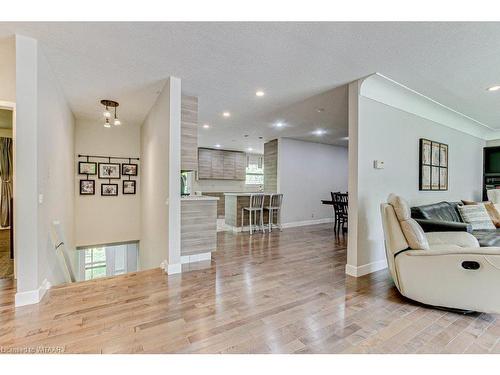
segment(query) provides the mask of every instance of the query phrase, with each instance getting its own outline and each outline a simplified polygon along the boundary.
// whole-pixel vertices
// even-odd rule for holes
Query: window
[[[128,244],[116,245],[101,247],[94,247],[79,249],[79,280],[83,281],[90,280],[102,277],[118,275],[137,270],[138,243],[130,243]]]
[[[263,161],[261,155],[247,155],[246,179],[246,185],[264,185],[264,178]]]
[[[90,280],[92,279],[106,276],[106,257],[105,248],[90,248],[84,250],[84,256],[85,260],[84,265],[84,272],[85,280]]]

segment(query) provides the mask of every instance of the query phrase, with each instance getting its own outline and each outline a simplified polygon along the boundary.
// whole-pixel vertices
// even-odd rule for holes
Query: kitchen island
[[[211,252],[216,251],[217,241],[217,202],[219,198],[215,197],[190,195],[192,196],[181,197],[181,263],[188,263],[211,259]]]
[[[225,224],[228,229],[235,232],[248,231],[249,229],[249,216],[247,211],[244,216],[243,227],[241,222],[242,208],[250,206],[250,196],[253,194],[265,194],[264,202],[264,206],[268,206],[269,204],[270,195],[277,193],[269,192],[231,192],[229,193],[224,193],[225,201]],[[264,223],[267,231],[267,227],[269,220],[269,211],[264,210]],[[273,222],[276,223],[276,213],[275,215]],[[260,220],[257,215],[257,224]]]

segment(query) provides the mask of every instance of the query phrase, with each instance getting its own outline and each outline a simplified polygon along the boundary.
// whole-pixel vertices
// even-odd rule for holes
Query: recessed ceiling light
[[[220,144],[216,144],[215,147],[217,148],[221,148],[221,145]]]
[[[278,128],[280,128],[284,127],[284,123],[282,122],[278,122],[274,125]]]
[[[226,111],[222,113],[223,117],[227,117],[226,118],[231,116],[230,112]]]
[[[264,138],[261,136],[257,137],[262,140]]]
[[[324,135],[326,132],[326,131],[322,129],[318,129],[314,131],[313,130],[313,134],[317,135],[318,136]]]
[[[252,150],[253,152],[253,148],[252,147],[248,147],[247,150],[251,152]]]
[[[496,85],[491,87],[490,87],[486,90],[491,91],[496,91],[500,90],[500,85]]]
[[[323,108],[318,108],[315,110],[319,113],[324,112],[325,109]]]
[[[244,137],[247,138],[250,136],[248,134],[244,134]]]
[[[203,128],[206,129],[207,129],[211,126],[208,124],[203,124]]]
[[[260,90],[256,92],[256,95],[257,97],[261,97],[265,95],[264,91],[263,91]]]

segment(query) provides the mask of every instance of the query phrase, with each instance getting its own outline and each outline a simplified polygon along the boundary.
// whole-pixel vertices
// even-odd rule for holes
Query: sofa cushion
[[[388,196],[387,202],[393,207],[397,217],[400,222],[404,220],[407,220],[411,218],[411,214],[410,207],[407,202],[406,200],[399,196],[392,193]]]
[[[457,206],[460,204],[457,202],[440,202],[437,203],[413,207],[411,209],[411,216],[416,219],[422,219],[435,220],[446,221],[463,222],[458,211]]]
[[[411,218],[411,213],[410,208],[406,200],[401,197],[391,193],[387,199],[387,201],[393,208],[400,225],[402,231],[410,248],[416,250],[429,250],[429,245],[426,237],[422,228],[415,220]]]
[[[415,220],[410,218],[406,220],[400,221],[401,228],[406,239],[411,249],[416,250],[420,249],[423,250],[428,250],[430,247],[426,236],[423,230],[419,224]]]
[[[500,229],[492,229],[490,230],[476,230],[472,232],[472,234],[478,241],[480,246],[483,247],[500,247]]]
[[[462,218],[464,222],[469,223],[472,225],[473,230],[482,230],[495,229],[495,227],[483,203],[480,203],[476,205],[467,205],[459,206],[458,209]]]

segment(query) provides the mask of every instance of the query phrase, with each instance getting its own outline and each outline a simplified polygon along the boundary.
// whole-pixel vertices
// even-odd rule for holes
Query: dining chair
[[[263,208],[268,211],[268,229],[271,233],[274,219],[274,215],[276,212],[276,224],[279,228],[281,232],[282,228],[281,221],[281,209],[283,197],[283,194],[270,194],[269,199],[269,205]]]
[[[348,219],[348,193],[343,193],[337,192],[335,193],[331,193],[334,210],[335,217],[334,218],[334,230],[336,234],[343,233],[347,231]]]
[[[248,212],[249,217],[249,221],[250,235],[254,234],[253,233],[253,229],[254,223],[257,225],[256,221],[257,213],[259,213],[260,223],[258,228],[265,232],[263,217],[264,204],[264,200],[265,194],[250,194],[249,205],[248,207],[243,207],[241,213],[241,227],[243,227],[245,212]],[[255,221],[252,224],[252,217]]]

